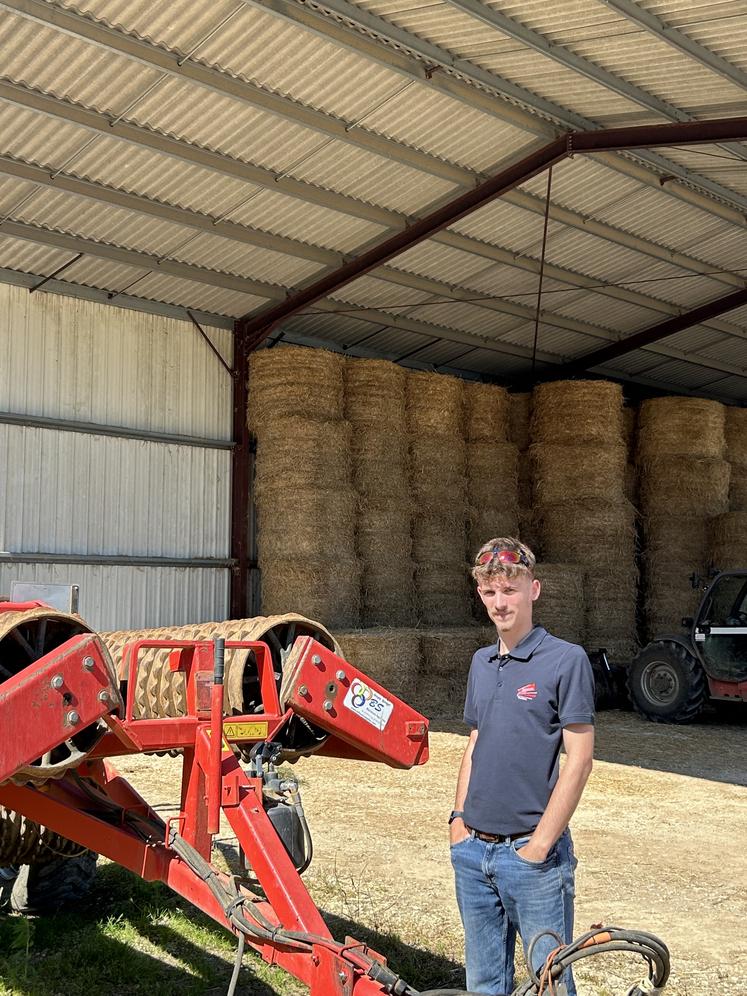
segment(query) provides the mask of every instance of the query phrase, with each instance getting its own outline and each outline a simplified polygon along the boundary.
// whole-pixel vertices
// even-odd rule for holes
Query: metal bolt
[[[66,714],[66,721],[69,725],[73,726],[77,724],[80,720],[79,714],[76,711],[72,710]]]
[[[63,675],[59,674],[55,674],[51,679],[50,684],[53,689],[58,690],[62,688],[64,683]]]
[[[89,671],[93,670],[95,665],[94,658],[88,656],[83,659],[82,665],[84,670]]]
[[[312,657],[312,663],[317,666],[320,666],[322,662],[321,658],[318,654],[314,654]]]
[[[338,669],[336,673],[336,677],[339,681],[343,681],[346,677],[345,673],[342,669]]]
[[[333,704],[331,700],[327,699],[323,703],[323,710],[326,712],[330,712],[333,708]]]
[[[338,976],[341,982],[346,982],[347,978],[346,972],[342,971],[338,971]]]
[[[306,696],[308,693],[308,689],[306,685],[302,684],[298,689],[298,694],[302,696]]]
[[[101,691],[98,696],[98,699],[103,702],[108,702],[110,698],[109,692],[105,689]]]

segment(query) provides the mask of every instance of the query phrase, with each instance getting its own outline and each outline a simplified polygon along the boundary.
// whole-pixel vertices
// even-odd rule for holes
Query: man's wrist
[[[449,826],[456,820],[463,820],[464,812],[461,810],[452,810],[448,820]]]

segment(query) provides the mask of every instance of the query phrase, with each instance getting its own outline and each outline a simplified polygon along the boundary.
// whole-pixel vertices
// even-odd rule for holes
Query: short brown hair
[[[480,547],[475,556],[475,562],[471,570],[472,576],[478,585],[496,577],[514,578],[526,573],[532,578],[536,561],[536,557],[530,548],[514,537],[498,537],[489,540]],[[527,563],[504,563],[494,558],[484,566],[477,562],[481,555],[492,550],[507,550],[515,552],[523,556]]]

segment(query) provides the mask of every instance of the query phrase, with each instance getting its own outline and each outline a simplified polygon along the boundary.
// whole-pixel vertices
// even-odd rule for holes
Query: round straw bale
[[[374,469],[379,468],[381,464],[388,463],[406,474],[409,464],[409,442],[401,427],[395,430],[386,425],[382,430],[360,429],[354,426],[351,441],[351,453],[355,466],[363,473],[373,473],[367,469],[369,465]]]
[[[534,469],[534,493],[538,501],[545,504],[568,501],[602,500],[614,505],[624,503],[624,483],[626,460],[626,451],[624,445],[591,445],[577,446],[536,443],[530,447],[530,455]]]
[[[292,416],[273,420],[266,428],[258,442],[256,464],[255,488],[258,496],[264,491],[284,487],[291,496],[296,490],[306,488],[349,488],[351,481],[350,449],[351,427],[348,422],[327,422]]]
[[[467,541],[464,524],[447,515],[443,516],[415,516],[412,526],[412,545],[413,555],[416,561],[442,560],[463,567],[467,554]]]
[[[402,628],[375,628],[343,631],[335,633],[342,650],[342,656],[351,664],[358,668],[392,694],[409,702],[414,696],[420,664],[420,643],[418,630]]]
[[[405,388],[407,375],[405,369],[390,361],[374,359],[349,359],[344,368],[345,402],[345,418],[353,423],[357,429],[378,429],[383,421],[399,423],[403,432],[405,421]]]
[[[730,490],[729,493],[729,506],[731,511],[747,511],[747,465],[735,464],[731,464]]]
[[[480,548],[485,542],[494,537],[519,537],[519,526],[517,512],[512,508],[481,506],[477,508],[468,508],[468,562],[472,561]]]
[[[413,489],[433,488],[437,490],[458,485],[464,489],[465,483],[466,457],[466,445],[463,440],[456,438],[445,444],[443,437],[421,436],[410,439],[410,470]]]
[[[387,563],[393,559],[406,558],[410,556],[412,546],[411,531],[411,507],[409,503],[379,502],[361,503],[356,528],[356,545],[358,553],[366,565],[373,563]]]
[[[341,419],[343,414],[343,368],[345,361],[343,355],[324,350],[295,346],[282,346],[253,352],[249,360],[249,392],[248,415],[250,429],[259,435],[276,417],[294,415],[324,421]]]
[[[710,524],[712,537],[710,562],[713,567],[719,570],[738,569],[747,569],[747,511],[737,511],[724,514],[713,519]]]
[[[509,395],[505,389],[496,385],[477,382],[465,382],[464,389],[465,401],[466,437],[468,441],[502,442],[508,440],[510,414],[509,409]]]
[[[349,557],[354,553],[357,494],[349,489],[327,490],[303,488],[290,491],[282,487],[263,489],[257,501],[257,544],[260,563],[273,559],[285,559],[297,556],[303,559]]]
[[[610,568],[599,568],[585,572],[584,586],[585,596],[585,620],[586,642],[592,637],[595,643],[620,639],[634,642],[636,634],[636,613],[638,573],[636,568],[632,565]]]
[[[737,408],[729,405],[725,410],[725,423],[726,457],[732,463],[747,467],[747,408]]]
[[[473,626],[448,628],[422,631],[420,635],[421,655],[421,668],[418,676],[415,706],[427,716],[456,720],[462,719],[467,680],[472,658],[477,649],[490,644],[490,636],[486,640],[484,627]]]
[[[595,501],[580,502],[564,502],[536,507],[539,536],[543,559],[560,563],[578,563],[588,568],[632,564],[635,545],[634,512],[630,505],[613,505],[607,502]]]
[[[661,456],[642,463],[639,489],[641,506],[646,514],[669,514],[677,516],[697,515],[712,516],[728,511],[730,464],[724,460],[712,459],[694,459],[677,456]]]
[[[581,380],[553,382],[538,385],[533,392],[530,433],[532,442],[576,445],[589,443],[618,445],[622,442],[623,428],[622,403],[622,389],[619,385],[606,381]]]
[[[534,607],[534,620],[555,636],[573,643],[581,643],[584,635],[584,573],[582,568],[572,564],[543,562],[536,565],[535,574],[541,585],[540,595]]]
[[[359,624],[361,597],[361,564],[357,559],[313,560],[299,558],[270,561],[262,565],[261,580],[262,602],[263,612],[269,615],[290,611],[298,611],[313,618],[323,620],[328,627],[355,627]]]
[[[466,565],[458,566],[435,560],[418,562],[415,573],[416,615],[420,623],[426,625],[460,625],[468,623],[471,618],[471,612]]]
[[[530,441],[530,430],[532,395],[529,391],[520,393],[510,393],[509,398],[509,439],[516,445],[520,452],[528,448]]]
[[[516,508],[518,504],[518,451],[514,444],[506,442],[495,442],[476,441],[467,443],[467,492],[470,503],[477,506],[486,505],[493,506],[500,504],[508,508]]]
[[[361,623],[366,626],[404,626],[413,625],[415,621],[415,602],[414,577],[415,563],[401,556],[397,560],[393,560],[386,564],[365,565],[362,574],[362,596]]]
[[[519,452],[517,481],[518,483],[518,502],[521,507],[530,507],[533,502],[533,478],[534,476],[531,461],[528,456],[528,451]]]
[[[420,371],[407,371],[406,396],[407,414],[410,434],[416,438],[422,435],[445,435],[462,437],[464,423],[464,381],[454,377]]]
[[[690,565],[690,572],[701,569],[708,559],[709,541],[709,519],[702,515],[684,516],[672,516],[661,514],[646,517],[643,521],[643,538],[645,554],[651,562],[662,561],[668,563],[676,562]]]
[[[724,433],[725,417],[724,406],[718,402],[696,397],[659,397],[645,400],[641,405],[639,413],[637,450],[639,460],[648,461],[660,457],[670,457],[678,455],[690,458],[696,457],[718,459],[724,455],[725,437]]]
[[[353,483],[361,498],[362,505],[369,501],[379,505],[388,504],[400,505],[409,504],[411,500],[409,466],[405,459],[401,461],[393,454],[390,460],[378,459],[373,452],[361,458],[353,458],[352,477]]]

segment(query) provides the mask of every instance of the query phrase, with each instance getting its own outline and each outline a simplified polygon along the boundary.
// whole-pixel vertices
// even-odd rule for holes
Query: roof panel
[[[289,287],[321,271],[325,267],[312,261],[295,258],[282,253],[251,246],[207,233],[193,232],[189,242],[182,247],[175,248],[171,254],[173,258],[196,265],[278,285]]]
[[[69,251],[51,248],[27,241],[0,235],[0,266],[17,271],[45,276],[72,259],[75,255]]]
[[[237,317],[269,303],[267,299],[218,287],[213,287],[193,281],[159,273],[148,273],[131,291],[141,297],[154,300],[212,312],[216,314]]]

